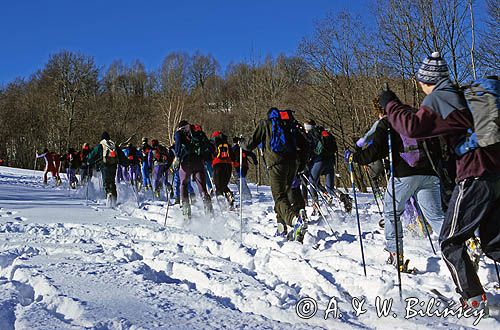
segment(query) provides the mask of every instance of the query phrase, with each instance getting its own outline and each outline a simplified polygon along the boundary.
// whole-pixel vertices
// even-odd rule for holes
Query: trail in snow
[[[0,325],[0,329],[102,329],[235,328],[248,329],[373,328],[427,328],[437,329],[464,328],[499,328],[500,321],[494,318],[482,319],[478,327],[472,327],[473,319],[417,317],[405,321],[405,305],[399,303],[395,270],[385,263],[386,255],[383,251],[383,231],[378,228],[379,214],[370,194],[359,194],[359,201],[368,277],[363,275],[355,215],[342,212],[338,206],[334,206],[333,219],[329,219],[335,233],[320,219],[313,218],[303,245],[295,242],[283,242],[274,237],[275,225],[272,198],[268,187],[251,186],[254,197],[252,204],[244,203],[243,243],[239,242],[240,222],[238,213],[227,211],[220,212],[214,200],[216,220],[204,217],[201,200],[193,208],[194,220],[185,225],[179,206],[170,206],[167,226],[163,227],[166,205],[161,201],[152,201],[151,193],[139,194],[138,207],[132,190],[125,185],[119,185],[119,208],[115,210],[103,207],[97,178],[89,190],[90,201],[85,200],[85,190],[69,190],[64,187],[42,186],[40,172],[0,167]],[[437,288],[446,295],[453,296],[453,285],[445,265],[439,256],[434,256],[427,239],[405,233],[405,254],[423,275],[402,275],[404,297],[415,297],[427,301],[431,298],[430,289]],[[295,306],[304,297],[316,299],[319,309],[317,315],[306,320],[297,317]],[[489,292],[493,292],[496,276],[493,263],[485,258],[480,265],[479,275]],[[375,303],[377,296],[394,300],[393,310],[398,316],[377,318]],[[332,296],[336,299],[343,315],[337,319],[322,317]],[[365,298],[365,314],[356,316],[351,305],[352,297]],[[499,303],[499,294],[488,297],[492,303]]]

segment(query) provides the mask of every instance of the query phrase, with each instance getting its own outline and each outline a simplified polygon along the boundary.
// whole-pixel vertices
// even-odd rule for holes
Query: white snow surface
[[[130,187],[123,184],[118,185],[119,205],[116,209],[105,208],[103,192],[99,191],[99,181],[95,177],[89,189],[87,202],[85,189],[69,190],[65,181],[61,187],[42,185],[42,172],[0,167],[0,329],[313,329],[500,329],[500,320],[495,313],[473,326],[474,318],[421,316],[405,319],[406,298],[415,297],[426,303],[434,297],[429,290],[436,288],[449,297],[457,298],[450,275],[440,255],[434,256],[428,239],[405,231],[405,255],[421,273],[417,275],[402,274],[403,302],[399,299],[396,270],[385,263],[383,230],[378,227],[379,216],[372,194],[358,194],[358,198],[367,274],[364,276],[355,211],[347,215],[335,204],[328,219],[334,234],[323,220],[312,217],[304,244],[284,241],[274,236],[276,225],[270,188],[250,185],[253,195],[253,203],[243,202],[243,234],[240,242],[240,218],[237,212],[221,211],[214,199],[215,220],[204,215],[201,201],[195,202],[192,221],[185,223],[178,205],[170,206],[168,218],[164,227],[166,202],[153,200],[151,193],[140,193],[138,202]],[[478,273],[486,289],[490,303],[498,304],[500,297],[495,288],[496,276],[493,261],[483,258]],[[318,311],[311,319],[301,319],[296,314],[297,301],[308,297],[317,301]],[[393,299],[392,311],[388,317],[377,317],[375,305],[377,295],[383,299]],[[341,315],[324,317],[331,298],[336,299]],[[357,315],[351,304],[353,298],[364,299],[365,314]]]

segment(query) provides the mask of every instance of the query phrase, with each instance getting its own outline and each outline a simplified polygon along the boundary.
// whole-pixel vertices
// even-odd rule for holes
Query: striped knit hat
[[[448,66],[445,60],[441,56],[439,52],[433,52],[430,56],[425,59],[419,69],[417,75],[417,80],[423,83],[430,84],[434,84],[438,83],[441,79],[449,77],[449,73]]]

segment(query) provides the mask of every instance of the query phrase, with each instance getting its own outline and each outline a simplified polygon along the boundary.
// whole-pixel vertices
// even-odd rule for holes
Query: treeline
[[[361,135],[374,120],[373,99],[385,81],[405,101],[416,106],[423,97],[414,78],[423,57],[438,49],[447,60],[454,82],[461,84],[481,75],[498,74],[500,0],[486,0],[486,16],[475,19],[476,3],[470,0],[379,0],[365,13],[366,17],[357,17],[348,12],[332,14],[317,22],[314,33],[302,40],[295,55],[260,58],[229,65],[223,72],[216,58],[209,54],[176,52],[167,54],[158,69],[148,71],[139,59],[130,64],[117,60],[106,68],[99,67],[90,55],[66,51],[53,54],[43,68],[30,77],[13,81],[0,89],[0,157],[13,166],[29,168],[33,166],[34,150],[45,146],[56,151],[63,151],[69,146],[79,147],[85,142],[96,143],[103,130],[107,130],[115,141],[122,141],[136,133],[136,143],[143,136],[157,138],[166,144],[171,144],[176,124],[182,119],[201,124],[207,133],[220,128],[230,136],[251,134],[258,121],[263,118],[270,106],[294,109],[299,120],[311,118],[330,129],[337,138],[340,149],[353,145],[353,140]]]

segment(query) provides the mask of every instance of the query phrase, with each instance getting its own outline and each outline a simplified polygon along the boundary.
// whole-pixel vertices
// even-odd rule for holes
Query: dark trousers
[[[270,182],[273,199],[275,204],[274,209],[276,213],[278,222],[284,223],[291,227],[292,223],[292,220],[299,215],[292,206],[293,201],[291,191],[291,185],[297,171],[297,165],[295,160],[284,163],[280,163],[273,166],[269,169]]]
[[[473,236],[476,229],[479,228],[482,251],[489,257],[496,261],[500,261],[500,176],[492,177],[472,178],[461,181],[454,189],[440,235],[440,243],[443,257],[450,271],[459,293],[466,299],[485,293],[468,254],[465,242]]]
[[[103,183],[106,194],[111,194],[116,197],[117,195],[116,185],[115,178],[117,170],[117,165],[113,165],[115,166],[102,166],[101,169]]]
[[[206,186],[206,179],[203,159],[199,157],[193,157],[182,161],[179,169],[180,185],[180,192],[183,203],[189,202],[188,193],[188,185],[190,181],[190,178],[192,175],[198,187],[198,190],[203,200],[210,200],[210,196],[208,194]]]
[[[227,163],[214,164],[213,169],[214,176],[213,178],[216,189],[216,196],[222,195],[226,193],[230,193],[230,189],[228,187],[231,178],[232,170],[232,165]]]

